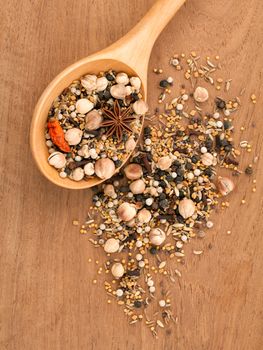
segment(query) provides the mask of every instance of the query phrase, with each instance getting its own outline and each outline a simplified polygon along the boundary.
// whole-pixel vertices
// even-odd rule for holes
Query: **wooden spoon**
[[[143,98],[146,99],[147,87],[147,76],[148,64],[152,48],[157,38],[167,24],[185,1],[186,0],[158,0],[140,22],[128,33],[122,38],[107,48],[86,58],[80,60],[62,71],[47,87],[42,94],[35,108],[31,125],[30,136],[30,144],[33,156],[40,170],[51,182],[62,187],[70,189],[80,189],[89,188],[105,181],[98,178],[76,182],[68,178],[64,179],[60,177],[56,169],[49,165],[47,159],[49,155],[44,136],[48,112],[55,98],[67,87],[75,80],[86,74],[97,74],[101,71],[112,69],[116,71],[126,72],[129,76],[138,76],[142,82],[142,88]],[[130,157],[129,153],[126,160]]]

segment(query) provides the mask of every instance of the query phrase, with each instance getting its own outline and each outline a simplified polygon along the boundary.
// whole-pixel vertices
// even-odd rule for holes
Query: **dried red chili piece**
[[[69,152],[71,151],[70,147],[65,139],[64,133],[62,128],[58,120],[53,118],[51,118],[48,123],[47,125],[50,137],[53,143],[61,150],[68,153]]]

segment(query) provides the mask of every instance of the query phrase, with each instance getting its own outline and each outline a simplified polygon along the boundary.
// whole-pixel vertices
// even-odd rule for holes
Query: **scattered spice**
[[[233,117],[242,104],[238,97],[224,99],[201,87],[203,81],[210,83],[216,91],[215,80],[219,84],[224,83],[222,78],[213,78],[212,74],[221,68],[218,55],[214,60],[207,56],[203,65],[200,57],[193,51],[188,57],[184,54],[173,56],[170,61],[175,70],[183,74],[190,87],[182,86],[178,95],[173,98],[170,103],[165,103],[164,111],[156,110],[150,125],[144,127],[142,142],[133,154],[123,171],[99,187],[93,197],[93,205],[89,214],[89,218],[81,229],[91,233],[94,238],[91,242],[95,247],[104,249],[107,258],[98,274],[105,273],[104,287],[107,294],[115,299],[129,319],[129,323],[133,324],[143,320],[153,336],[157,337],[159,330],[167,327],[170,322],[177,322],[177,318],[173,316],[169,288],[164,287],[164,281],[168,283],[177,283],[182,274],[177,267],[185,263],[186,254],[184,248],[194,237],[204,238],[206,229],[212,229],[214,224],[210,217],[214,209],[219,206],[219,201],[234,190],[234,181],[228,176],[220,176],[221,169],[228,170],[233,176],[243,174],[238,168],[240,152],[233,143]],[[170,93],[167,87],[173,84],[174,79],[170,77],[159,82],[163,96]],[[252,149],[246,140],[239,144],[241,149]],[[160,286],[155,283],[155,274],[163,275]],[[204,255],[204,249],[192,250],[193,255]],[[229,208],[229,202],[225,200],[221,202],[221,209]],[[147,313],[154,304],[156,310],[150,318]],[[231,79],[225,82],[225,91],[229,92]],[[244,173],[251,172],[252,167],[248,166]],[[155,68],[154,72],[160,74],[159,69]],[[163,102],[164,98],[159,98],[159,103]],[[99,217],[103,222],[98,225]],[[111,121],[115,118],[110,114]],[[207,248],[212,249],[212,243]],[[246,204],[244,198],[241,203]]]

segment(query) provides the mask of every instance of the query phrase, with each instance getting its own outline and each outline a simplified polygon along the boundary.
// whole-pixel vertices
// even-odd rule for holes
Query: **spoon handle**
[[[111,51],[117,59],[128,64],[131,67],[141,76],[145,76],[147,73],[148,64],[153,45],[161,32],[168,23],[183,4],[184,4],[185,0],[157,0],[152,7],[134,28],[131,30],[123,37],[105,50],[107,51]]]

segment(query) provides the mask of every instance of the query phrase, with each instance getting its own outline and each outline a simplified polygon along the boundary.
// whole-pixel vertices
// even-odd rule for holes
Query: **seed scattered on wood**
[[[185,246],[195,237],[204,238],[206,229],[214,227],[209,217],[216,206],[225,210],[231,205],[226,200],[219,203],[220,194],[216,179],[220,179],[220,169],[224,168],[234,175],[239,175],[243,172],[238,168],[241,151],[252,148],[248,141],[245,148],[240,145],[241,150],[234,146],[234,116],[241,106],[240,97],[216,97],[216,86],[224,86],[221,78],[212,78],[214,72],[220,70],[220,62],[214,64],[208,57],[206,64],[202,66],[197,55],[190,55],[175,55],[170,62],[175,68],[175,74],[184,74],[186,81],[177,95],[168,100],[170,92],[169,84],[176,83],[176,79],[165,78],[162,89],[167,99],[155,112],[153,116],[149,118],[153,123],[144,128],[141,144],[131,157],[130,162],[138,169],[135,180],[133,171],[127,172],[109,180],[106,186],[113,186],[112,196],[106,195],[104,186],[99,187],[93,197],[93,216],[89,215],[88,224],[81,229],[93,229],[94,236],[91,238],[95,247],[103,247],[110,238],[119,242],[118,249],[110,253],[106,251],[107,260],[98,271],[99,276],[105,270],[105,275],[110,274],[115,264],[121,264],[125,272],[105,284],[106,293],[114,298],[118,304],[122,305],[124,313],[128,316],[130,325],[136,323],[143,318],[146,325],[155,337],[162,328],[167,328],[169,322],[178,322],[178,318],[171,313],[171,290],[164,287],[164,282],[179,283],[183,273],[176,266],[185,264],[187,253]],[[209,93],[212,97],[213,109],[194,100],[193,91],[205,81],[210,82]],[[128,203],[134,215],[125,221],[120,221],[117,210],[124,203]],[[150,221],[141,223],[139,219],[141,209],[152,215]],[[224,180],[223,194],[229,193],[231,178]],[[132,183],[138,180],[142,185],[143,191],[135,192]],[[157,304],[159,309],[150,317],[144,312]],[[203,255],[205,250],[192,249],[194,255]],[[231,78],[224,83],[226,92],[230,90]],[[155,275],[162,277],[161,284],[155,282]],[[159,159],[169,160],[165,167]],[[101,216],[102,225],[97,224]],[[213,248],[209,243],[206,249]],[[250,190],[255,191],[254,185]]]

